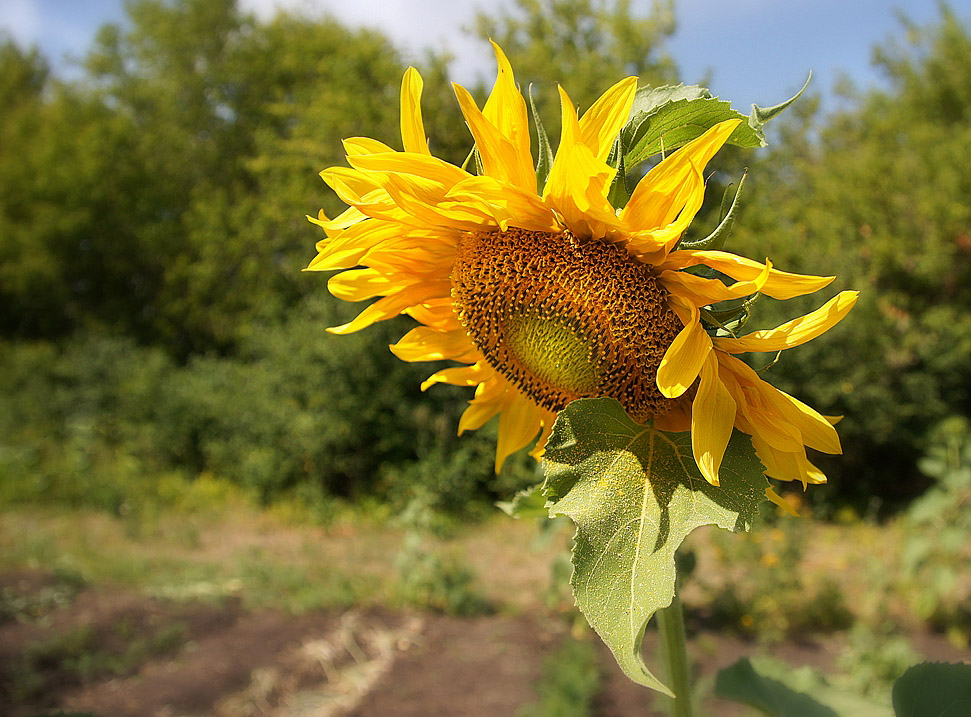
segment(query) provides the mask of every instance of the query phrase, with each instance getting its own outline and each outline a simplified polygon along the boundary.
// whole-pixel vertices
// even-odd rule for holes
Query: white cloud
[[[487,46],[462,31],[462,27],[472,27],[477,5],[461,0],[320,0],[241,0],[241,8],[252,12],[262,19],[268,19],[279,9],[316,15],[327,12],[349,26],[377,28],[389,36],[393,43],[412,58],[419,59],[422,52],[427,48],[451,53],[454,58],[452,69],[455,79],[462,82],[472,82],[478,73],[493,71],[490,52]]]

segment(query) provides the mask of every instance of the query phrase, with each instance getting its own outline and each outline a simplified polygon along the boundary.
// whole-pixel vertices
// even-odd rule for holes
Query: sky
[[[687,84],[709,76],[709,89],[745,112],[753,102],[766,107],[786,99],[801,87],[811,68],[815,76],[811,86],[830,106],[835,81],[844,75],[863,87],[880,82],[880,74],[870,63],[872,46],[902,32],[896,10],[922,25],[938,19],[938,0],[685,0],[676,0],[678,31],[666,44]],[[461,31],[472,23],[476,8],[509,4],[507,0],[240,0],[241,6],[267,19],[280,7],[314,13],[329,12],[347,24],[377,26],[411,57],[419,60],[424,47],[449,51],[455,58],[452,70],[454,80],[469,84],[479,77],[490,77],[495,71],[490,48]],[[124,20],[123,0],[0,0],[0,26],[23,45],[37,44],[59,70],[70,72],[69,56],[82,56],[100,24]],[[633,0],[633,7],[647,10],[651,0]]]

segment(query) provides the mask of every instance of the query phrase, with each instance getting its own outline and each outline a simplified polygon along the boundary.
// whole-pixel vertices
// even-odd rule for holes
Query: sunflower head
[[[752,130],[734,113],[693,136],[686,126],[672,132],[674,148],[639,180],[622,208],[611,205],[611,189],[633,127],[648,127],[633,110],[637,78],[626,78],[607,90],[581,117],[561,87],[561,137],[547,177],[536,179],[525,102],[503,51],[494,44],[498,65],[496,84],[481,110],[463,87],[453,86],[482,167],[478,176],[431,155],[420,108],[422,80],[413,67],[406,72],[401,87],[401,152],[369,137],[344,140],[349,167],[329,168],[320,174],[349,207],[341,216],[310,219],[327,233],[309,270],[342,270],[328,281],[332,294],[348,301],[376,300],[352,321],[331,331],[345,334],[400,314],[410,315],[418,324],[390,349],[404,361],[452,361],[424,382],[423,389],[439,382],[475,387],[475,393],[461,419],[458,432],[478,428],[498,414],[497,471],[507,456],[536,440],[535,456],[540,454],[557,413],[575,398],[605,396],[618,400],[635,420],[668,431],[690,431],[694,457],[703,475],[715,485],[723,453],[733,428],[750,434],[769,477],[818,483],[825,478],[806,458],[806,447],[839,453],[839,441],[830,422],[808,406],[768,385],[735,355],[751,351],[777,351],[810,340],[838,322],[855,303],[856,292],[843,292],[818,310],[775,329],[743,335],[712,327],[717,305],[760,293],[782,300],[824,288],[833,277],[799,276],[726,252],[678,245],[705,198],[703,170],[724,142]]]

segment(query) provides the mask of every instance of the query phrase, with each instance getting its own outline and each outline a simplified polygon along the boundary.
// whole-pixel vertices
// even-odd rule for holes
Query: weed
[[[871,699],[886,699],[890,694],[891,685],[909,667],[921,661],[921,656],[914,651],[908,639],[898,634],[896,625],[886,624],[873,628],[858,623],[850,630],[848,646],[838,659],[838,666],[844,674],[839,680],[848,688]]]
[[[78,572],[64,568],[54,568],[52,584],[44,586],[37,590],[26,594],[11,587],[6,587],[0,590],[0,623],[10,620],[24,621],[37,619],[56,609],[70,604],[79,591],[88,583]]]
[[[538,701],[521,707],[517,712],[517,717],[587,717],[593,714],[593,700],[600,691],[602,683],[602,675],[594,642],[589,639],[579,639],[568,635],[543,661],[541,678],[537,685]]]
[[[905,517],[908,538],[901,553],[905,582],[903,586],[913,610],[935,627],[944,631],[955,644],[966,647],[971,639],[971,583],[967,571],[971,555],[968,538],[971,533],[971,425],[966,419],[955,417],[939,426],[927,454],[918,464],[923,473],[936,480],[936,484],[910,506]]]
[[[179,623],[164,626],[146,635],[135,634],[134,627],[123,620],[114,626],[108,635],[99,635],[94,626],[88,624],[29,644],[0,677],[0,691],[9,695],[13,702],[29,702],[43,695],[51,683],[73,683],[86,684],[105,676],[120,676],[128,674],[151,657],[176,650],[185,643],[186,625]],[[108,642],[116,642],[123,649],[114,649],[105,646],[106,638]]]
[[[743,576],[732,574],[721,586],[710,591],[711,596],[707,603],[710,617],[716,624],[730,627],[768,642],[779,642],[793,635],[848,628],[854,618],[848,608],[841,587],[830,578],[815,579],[807,574],[804,558],[805,547],[809,538],[810,525],[804,520],[786,519],[777,527],[753,534],[723,534],[716,532],[713,536],[714,550],[728,563],[748,566]]]
[[[455,615],[466,616],[491,612],[491,607],[475,585],[475,573],[461,560],[430,549],[426,546],[426,536],[437,531],[444,531],[448,529],[440,520],[440,514],[421,498],[414,498],[401,516],[401,521],[409,528],[395,562],[400,576],[396,589],[399,600],[405,604]]]

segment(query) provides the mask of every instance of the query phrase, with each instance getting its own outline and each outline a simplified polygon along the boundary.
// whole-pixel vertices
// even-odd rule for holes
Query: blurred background
[[[590,0],[514,0],[486,6],[438,2],[278,3],[223,0],[5,1],[0,12],[0,716],[69,705],[101,714],[297,714],[300,695],[324,714],[641,714],[650,697],[625,684],[571,612],[567,530],[499,517],[494,503],[541,479],[534,461],[522,455],[493,476],[495,426],[456,438],[468,391],[440,385],[421,395],[417,386],[437,367],[400,363],[386,348],[410,327],[404,317],[344,338],[324,333],[361,309],[330,298],[321,275],[302,273],[320,236],[304,215],[342,208],[316,174],[343,161],[340,138],[366,134],[398,147],[398,92],[403,69],[414,64],[423,73],[426,128],[434,154],[461,165],[471,144],[448,81],[460,81],[484,99],[494,75],[490,36],[506,50],[523,87],[530,84],[551,137],[558,136],[557,81],[583,109],[619,77],[637,73],[642,84],[703,83],[742,111],[783,101],[815,70],[807,95],[771,125],[767,150],[720,152],[709,196],[751,169],[730,249],[792,271],[839,276],[821,295],[788,302],[760,301],[751,328],[772,326],[812,309],[842,289],[861,289],[860,304],[835,330],[779,359],[765,377],[825,413],[842,415],[843,457],[815,459],[830,477],[829,485],[796,494],[803,518],[766,517],[772,528],[750,537],[699,533],[692,543],[698,564],[685,594],[698,637],[693,646],[703,675],[758,647],[795,664],[814,664],[879,702],[890,679],[922,657],[967,658],[971,610],[971,167],[971,15],[941,2],[805,3]],[[715,223],[709,209],[693,227],[702,237]]]

